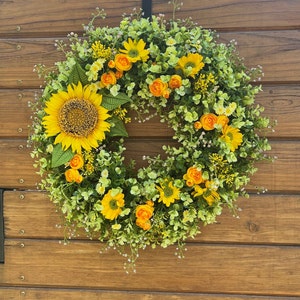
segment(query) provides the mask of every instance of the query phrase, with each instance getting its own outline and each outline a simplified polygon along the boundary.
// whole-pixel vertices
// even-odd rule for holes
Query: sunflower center
[[[118,205],[117,200],[113,199],[109,202],[110,209],[114,210],[118,209]]]
[[[87,137],[95,129],[98,119],[98,112],[95,106],[91,103],[83,99],[71,99],[65,102],[60,111],[59,116],[59,123],[62,130],[63,131],[68,134],[77,137]]]
[[[128,52],[128,56],[132,58],[138,57],[139,55],[139,51],[136,49],[130,49]]]
[[[195,66],[195,63],[193,62],[187,62],[185,65],[185,69],[192,68],[196,67]]]
[[[172,196],[173,194],[173,189],[170,187],[164,187],[163,191],[165,196],[166,198],[167,196],[167,198]]]

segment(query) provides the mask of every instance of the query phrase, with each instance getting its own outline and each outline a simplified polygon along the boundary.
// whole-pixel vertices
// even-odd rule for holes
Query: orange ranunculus
[[[81,183],[83,179],[82,175],[80,175],[79,171],[76,169],[69,169],[65,171],[65,175],[67,183],[68,182],[72,182]]]
[[[229,123],[229,118],[225,115],[219,115],[221,116],[217,116],[217,121],[216,123],[221,125],[223,127]]]
[[[147,204],[143,204],[145,205],[138,205],[136,209],[136,218],[139,219],[144,220],[148,220],[152,217],[154,209],[154,207]]]
[[[194,121],[194,127],[197,131],[198,130],[202,128],[202,123],[200,121],[196,121],[195,123]]]
[[[203,115],[202,116],[200,119],[201,122],[204,130],[213,130],[214,128],[214,126],[217,122],[217,116],[214,114],[212,113],[208,113]]]
[[[123,54],[117,54],[115,57],[115,66],[117,70],[122,72],[123,71],[127,71],[131,69],[132,65],[132,64],[127,55]]]
[[[140,218],[136,219],[136,225],[138,226],[144,230],[149,230],[151,227],[151,222],[149,220],[139,219]]]
[[[203,182],[202,173],[202,171],[198,168],[194,166],[189,168],[188,169],[186,174],[184,174],[183,179],[186,180],[186,184],[190,187],[196,184],[197,185]]]
[[[168,87],[168,84],[164,82],[159,78],[157,78],[149,85],[149,89],[152,94],[153,95],[157,97],[163,96]]]
[[[115,66],[115,61],[114,60],[110,60],[108,63],[108,67],[110,68],[114,68]]]
[[[101,75],[101,85],[105,87],[107,86],[116,84],[116,77],[114,72],[110,71]]]
[[[123,72],[118,70],[115,72],[116,79],[120,79],[123,75]]]
[[[78,169],[82,168],[84,164],[84,160],[81,154],[75,154],[71,160],[70,160],[69,164],[72,169]]]
[[[175,89],[180,87],[182,84],[182,80],[181,76],[177,75],[172,75],[169,81],[169,86],[171,89]]]

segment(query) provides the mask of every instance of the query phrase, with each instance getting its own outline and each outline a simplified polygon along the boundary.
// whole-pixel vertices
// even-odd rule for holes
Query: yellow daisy
[[[184,75],[189,77],[189,76],[194,78],[197,73],[204,67],[204,63],[202,61],[203,57],[200,54],[196,53],[190,53],[186,56],[182,56],[179,60],[177,64],[176,69],[181,69]]]
[[[223,135],[222,134],[221,138],[229,147],[232,152],[240,146],[242,142],[243,138],[242,132],[241,134],[239,130],[239,129],[227,125],[225,126],[224,126],[222,131]]]
[[[113,220],[117,218],[122,211],[122,207],[124,207],[125,203],[124,199],[124,195],[125,194],[121,193],[119,189],[112,189],[107,192],[103,198],[101,202],[102,206],[103,207],[101,212],[104,216],[106,219]]]
[[[42,122],[46,130],[47,137],[56,136],[54,144],[61,143],[63,149],[66,150],[71,147],[73,152],[81,153],[82,148],[89,151],[93,148],[97,148],[99,142],[105,139],[105,132],[110,130],[110,124],[104,120],[110,117],[110,116],[105,108],[101,106],[102,99],[102,95],[93,92],[90,86],[82,87],[81,83],[69,85],[68,84],[67,91],[58,91],[55,95],[54,93],[46,104],[45,112],[47,113]]]
[[[124,46],[125,50],[124,49],[120,49],[120,52],[126,54],[131,62],[136,62],[139,60],[146,61],[149,57],[149,50],[144,49],[146,45],[146,43],[141,39],[137,42],[138,41],[134,41],[130,38],[129,37],[128,42],[124,42]]]
[[[180,194],[180,190],[176,187],[174,187],[172,182],[168,180],[165,180],[162,184],[161,182],[161,186],[156,186],[157,190],[160,192],[160,196],[158,202],[162,202],[168,207],[171,205],[169,204],[176,202],[174,201],[180,199],[179,194]]]

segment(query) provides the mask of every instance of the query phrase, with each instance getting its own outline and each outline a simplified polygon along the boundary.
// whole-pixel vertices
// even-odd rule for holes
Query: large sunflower
[[[80,81],[77,85],[73,84],[68,86],[66,91],[58,91],[55,95],[54,93],[46,104],[45,112],[47,113],[42,122],[46,130],[47,137],[56,136],[54,144],[61,143],[63,149],[66,150],[71,147],[73,152],[81,153],[82,148],[88,151],[97,147],[99,142],[105,139],[105,132],[110,130],[110,124],[104,120],[110,117],[110,116],[105,108],[101,106],[102,100],[102,95],[93,92],[90,86],[82,87]]]

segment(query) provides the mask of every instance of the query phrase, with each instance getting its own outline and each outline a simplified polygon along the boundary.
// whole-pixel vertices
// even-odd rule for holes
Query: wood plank
[[[36,183],[40,180],[40,176],[36,175],[36,169],[33,168],[33,161],[30,156],[30,150],[27,146],[27,141],[23,139],[22,140],[18,139],[9,140],[4,139],[0,139],[0,147],[1,161],[0,186],[3,188],[13,188],[28,189],[36,187]]]
[[[116,0],[111,1],[105,0],[100,1],[92,0],[83,2],[74,0],[70,1],[49,0],[45,2],[37,0],[23,0],[20,2],[2,0],[1,4],[0,19],[0,35],[4,36],[11,35],[27,36],[30,35],[63,35],[68,32],[73,31],[80,31],[82,28],[81,24],[87,24],[96,7],[104,8],[108,16],[107,20],[101,22],[105,25],[117,25],[120,20],[123,13],[131,13],[132,9],[141,7],[141,1],[137,0],[129,0],[121,2]],[[185,18],[192,17],[194,21],[205,27],[227,30],[236,30],[254,28],[265,29],[274,28],[281,28],[283,29],[299,27],[299,21],[300,5],[298,0],[253,0],[249,1],[229,0],[225,2],[222,0],[216,0],[212,2],[208,0],[197,1],[191,0],[184,0],[181,9],[176,15],[177,18]],[[164,13],[169,19],[172,14],[172,7],[164,0],[155,0],[153,3],[153,14]],[[68,11],[68,17],[65,16]]]
[[[299,190],[300,173],[297,171],[300,167],[300,143],[296,141],[271,141],[272,150],[268,154],[278,157],[274,163],[262,163],[258,164],[259,170],[253,177],[250,184],[248,186],[249,190],[253,189],[258,186],[266,188],[273,193],[283,192],[293,193]],[[2,139],[0,142],[0,150],[2,161],[2,167],[0,175],[0,186],[4,188],[10,188],[31,189],[36,187],[36,183],[40,180],[39,176],[35,174],[36,170],[32,165],[33,161],[30,157],[30,148],[26,148],[26,140],[21,140],[17,139],[11,140]],[[147,162],[142,159],[146,155],[154,156],[161,152],[162,145],[167,144],[173,144],[168,140],[157,138],[159,139],[128,139],[125,145],[127,149],[125,152],[125,159],[136,159],[136,167],[146,166]]]
[[[267,134],[267,136],[274,138],[299,138],[300,132],[300,122],[299,118],[300,112],[300,85],[263,85],[263,91],[257,95],[257,102],[261,104],[265,109],[263,115],[267,116],[273,121],[278,121],[277,126],[274,128],[276,132]]]
[[[298,82],[300,75],[300,31],[286,30],[288,31],[274,31],[222,33],[220,41],[225,42],[235,39],[238,43],[238,48],[241,57],[245,57],[245,64],[250,68],[259,65],[263,66],[264,74],[263,81],[268,82]],[[0,51],[3,53],[0,58],[0,88],[38,88],[42,82],[33,71],[34,64],[44,64],[48,67],[52,67],[54,62],[63,59],[61,53],[57,52],[54,46],[54,42],[55,38],[33,38],[29,39],[12,39],[0,40]]]
[[[134,8],[141,8],[141,0],[127,0],[121,2],[117,0],[102,0],[100,4],[97,0],[82,1],[72,0],[67,1],[55,0],[40,1],[38,0],[22,0],[17,2],[6,0],[2,0],[0,14],[0,36],[19,36],[38,35],[43,36],[64,35],[70,31],[82,31],[82,24],[87,24],[91,18],[91,14],[95,12],[96,7],[104,8],[108,16],[107,20],[102,20],[100,24],[113,26],[117,25],[120,21],[123,13],[131,13]]]
[[[158,292],[154,292],[122,291],[90,290],[66,289],[60,289],[16,287],[10,288],[0,287],[0,293],[4,298],[6,300],[12,300],[19,299],[20,296],[27,300],[38,300],[42,299],[61,300],[131,300],[133,299],[138,300],[191,300],[246,300],[270,300],[269,296],[254,296],[240,295],[233,294],[229,295],[194,293],[171,293],[173,294]],[[295,297],[281,297],[273,296],[272,300],[295,300]]]
[[[62,245],[55,241],[21,240],[7,240],[5,248],[6,258],[5,264],[0,266],[2,277],[0,281],[6,285],[41,286],[89,288],[95,288],[121,290],[128,289],[140,291],[165,292],[175,293],[180,292],[207,293],[230,293],[256,295],[300,296],[300,264],[299,247],[236,245],[228,245],[190,244],[184,258],[180,260],[174,254],[175,248],[171,247],[166,249],[149,249],[142,252],[137,265],[137,273],[126,274],[123,268],[123,258],[114,251],[99,255],[99,244],[91,242],[73,242],[68,245]]]
[[[300,138],[300,120],[298,116],[300,115],[300,89],[299,85],[264,85],[262,92],[257,95],[257,103],[261,104],[265,109],[264,115],[269,117],[273,121],[277,120],[278,124],[275,128],[275,132],[268,132],[267,135],[272,138]],[[31,123],[30,119],[32,114],[31,110],[28,106],[28,102],[31,102],[40,95],[40,90],[34,89],[0,89],[0,118],[2,121],[0,124],[0,137],[14,137],[27,138],[29,132],[28,127]],[[173,131],[164,124],[160,123],[156,117],[146,122],[140,123],[134,120],[134,116],[132,116],[132,122],[126,125],[130,137],[141,137],[146,136],[161,137],[172,136]]]
[[[250,199],[239,199],[238,204],[241,210],[238,214],[240,218],[235,218],[229,210],[224,209],[223,214],[217,218],[217,223],[201,228],[202,233],[189,242],[233,243],[286,244],[300,245],[299,237],[300,225],[300,195],[266,195],[251,195]],[[56,212],[55,206],[49,200],[46,194],[41,192],[13,191],[6,191],[4,194],[4,206],[5,234],[6,238],[32,238],[63,239],[64,235],[63,221],[59,212]],[[85,239],[84,234],[74,239]],[[28,222],[28,216],[30,216],[30,222]]]
[[[215,1],[205,0],[198,1],[190,0],[184,0],[182,5],[176,15],[177,18],[191,18],[202,26],[208,28],[212,28],[220,30],[246,30],[253,29],[262,30],[270,28],[295,28],[299,27],[300,2],[296,0],[253,0],[249,1],[231,0],[213,0]],[[153,14],[164,13],[168,19],[172,17],[172,7],[168,5],[168,1],[160,0],[153,0]]]
[[[36,90],[12,90],[7,89],[3,90],[0,90],[0,121],[1,119],[0,128],[0,137],[8,137],[13,138],[17,137],[22,138],[27,138],[29,133],[28,127],[32,123],[31,120],[32,112],[28,104],[29,101],[33,102],[35,96]]]

